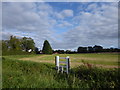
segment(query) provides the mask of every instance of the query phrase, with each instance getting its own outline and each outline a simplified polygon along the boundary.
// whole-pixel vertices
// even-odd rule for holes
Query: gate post
[[[67,58],[68,62],[67,60],[68,63],[68,71],[70,71],[70,59],[68,55]]]
[[[64,68],[66,68],[66,71],[65,72],[68,74],[70,70],[70,61],[69,56],[65,57],[61,57],[57,56],[55,58],[55,63],[58,74],[61,69],[62,74],[64,71]],[[65,63],[67,65],[65,66],[60,65],[60,63],[61,63]],[[66,61],[64,62],[65,61],[60,61],[60,59],[66,59]]]
[[[59,56],[56,56],[55,61],[56,67],[59,73]]]
[[[69,56],[67,56],[66,58],[66,62],[67,66],[66,64],[66,71],[68,75],[70,68]]]

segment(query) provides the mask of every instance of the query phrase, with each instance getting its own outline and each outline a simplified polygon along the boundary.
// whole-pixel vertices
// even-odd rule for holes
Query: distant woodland
[[[18,55],[23,54],[67,54],[82,53],[94,53],[109,52],[120,52],[120,49],[116,48],[111,48],[113,47],[109,48],[103,48],[103,47],[99,45],[95,45],[92,47],[93,46],[83,47],[79,47],[78,46],[77,51],[65,50],[53,50],[49,42],[50,41],[45,40],[43,44],[42,50],[39,50],[35,45],[35,43],[33,39],[29,37],[18,38],[15,36],[10,36],[9,40],[2,40],[0,41],[2,44],[2,55],[15,55],[20,54]]]

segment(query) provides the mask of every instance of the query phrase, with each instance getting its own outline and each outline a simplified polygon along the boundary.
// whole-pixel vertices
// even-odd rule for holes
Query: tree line
[[[113,47],[109,48],[103,48],[103,47],[99,45],[94,45],[96,46],[91,47],[93,46],[83,47],[78,47],[77,52],[78,53],[93,53],[106,52],[120,52],[120,49],[116,48],[111,48]]]
[[[35,43],[33,39],[29,37],[18,38],[15,36],[10,36],[9,40],[1,40],[0,43],[2,43],[2,55],[6,55],[19,54],[25,54],[34,53],[39,54],[40,51],[39,51],[37,47],[35,47]],[[53,52],[52,48],[47,40],[45,40],[43,45],[42,54],[52,54]]]
[[[103,47],[99,45],[94,45],[96,46],[91,47],[93,46],[83,47],[78,47],[76,51],[66,50],[54,50],[53,53],[54,53],[58,54],[56,53],[61,54],[69,54],[82,53],[96,53],[109,52],[120,52],[120,49],[116,48],[111,48],[113,47],[109,48],[103,48]]]
[[[35,45],[35,43],[33,39],[29,37],[18,38],[15,36],[10,36],[10,39],[8,40],[1,40],[0,42],[2,42],[2,53],[3,55],[8,54],[20,54],[29,53],[44,54],[54,54],[52,53],[57,54],[67,54],[82,53],[92,53],[107,52],[120,52],[120,49],[116,48],[103,48],[102,46],[98,45],[96,45],[92,47],[93,46],[83,47],[78,47],[77,51],[65,50],[53,50],[50,44],[47,40],[44,41],[42,50],[39,50]]]
[[[29,37],[30,38],[26,37],[20,38],[20,39],[15,36],[10,36],[10,39],[8,40],[4,40],[0,41],[2,42],[2,54],[10,54],[14,53],[15,54],[20,53],[18,54],[25,52],[33,52],[35,48],[35,44],[33,39]]]

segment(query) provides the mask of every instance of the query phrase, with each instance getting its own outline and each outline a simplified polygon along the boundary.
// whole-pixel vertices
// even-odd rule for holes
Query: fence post
[[[68,74],[69,71],[68,66],[68,59],[69,57],[67,55],[66,60],[66,73]]]
[[[63,65],[61,68],[61,72],[63,73]]]
[[[68,71],[70,71],[70,59],[68,55],[67,59],[68,57]]]
[[[56,66],[59,73],[59,56],[56,56]]]
[[[57,56],[55,56],[55,65],[56,67],[55,68],[57,69]]]
[[[60,57],[58,56],[56,56],[55,59],[55,63],[58,74],[61,69],[62,74],[64,71],[64,66],[61,66],[60,68],[60,59],[59,61]],[[70,60],[68,55],[65,59],[66,59],[66,63],[65,61],[66,65],[66,73],[68,74],[70,70]]]

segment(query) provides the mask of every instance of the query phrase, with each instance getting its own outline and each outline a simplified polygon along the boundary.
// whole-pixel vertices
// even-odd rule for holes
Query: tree
[[[35,48],[35,44],[33,39],[31,38],[23,37],[21,40],[22,46],[21,44],[22,50],[29,51],[27,50],[32,49],[32,52]]]
[[[90,53],[94,52],[94,51],[93,47],[89,46],[88,47],[88,52]]]
[[[63,54],[66,52],[63,50],[56,50],[52,52],[56,53]]]
[[[72,50],[66,50],[66,54],[69,54],[71,51]]]
[[[103,51],[103,47],[101,46],[95,45],[93,48],[95,52],[102,52]]]
[[[8,41],[6,40],[7,41],[3,40],[1,41],[2,43],[1,42],[2,46],[2,51],[4,52],[8,50]]]
[[[35,48],[35,53],[38,54],[41,52],[39,50],[36,46]]]
[[[47,40],[45,40],[43,46],[42,52],[45,54],[52,54],[53,53],[52,48]]]
[[[10,36],[10,42],[9,40],[10,49],[13,50],[20,50],[21,49],[20,44],[20,40],[15,37],[17,36]]]
[[[87,51],[87,47],[78,47],[78,48],[77,52],[80,53],[86,53]]]

